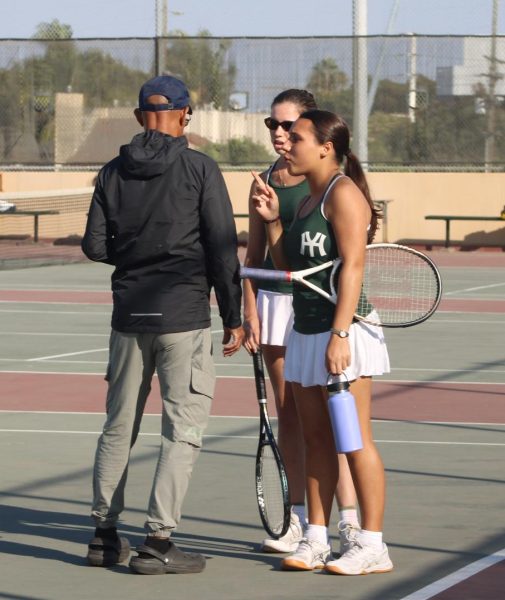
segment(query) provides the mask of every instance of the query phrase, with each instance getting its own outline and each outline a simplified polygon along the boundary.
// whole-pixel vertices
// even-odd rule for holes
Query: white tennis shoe
[[[331,555],[331,546],[328,544],[323,544],[317,541],[303,538],[294,553],[282,560],[281,567],[284,570],[306,571],[323,568],[326,562]]]
[[[326,572],[339,575],[362,575],[374,573],[384,573],[393,570],[393,564],[389,556],[386,544],[382,544],[381,548],[370,545],[364,545],[357,539],[352,548],[343,555],[339,559],[328,561],[324,567]]]
[[[297,515],[292,511],[290,518],[290,524],[288,530],[285,535],[278,539],[272,539],[270,538],[263,540],[261,551],[269,553],[287,553],[295,551],[298,545],[302,540],[304,533],[303,527]]]
[[[349,522],[343,521],[339,521],[338,526],[339,535],[340,541],[340,555],[343,555],[347,552],[355,545],[357,541],[357,537],[360,531],[359,527]]]

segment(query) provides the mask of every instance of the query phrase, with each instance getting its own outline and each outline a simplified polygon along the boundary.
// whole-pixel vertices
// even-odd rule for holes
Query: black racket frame
[[[289,528],[291,508],[289,497],[289,487],[285,468],[272,429],[267,409],[266,389],[263,360],[261,351],[259,349],[252,355],[257,396],[260,412],[260,427],[258,447],[256,456],[255,479],[257,500],[260,517],[265,531],[274,539],[278,539],[286,534]],[[282,494],[284,509],[282,527],[278,530],[268,519],[268,514],[263,491],[261,462],[263,448],[268,445],[270,446],[276,462]]]

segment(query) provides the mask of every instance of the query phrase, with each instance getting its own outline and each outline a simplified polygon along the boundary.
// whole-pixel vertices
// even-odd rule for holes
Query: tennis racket
[[[265,530],[274,540],[284,536],[289,527],[291,507],[290,508],[288,483],[285,469],[275,439],[271,426],[267,410],[266,390],[263,361],[261,351],[257,350],[253,355],[253,360],[257,397],[260,410],[260,428],[258,448],[256,458],[256,494],[260,516]]]
[[[409,327],[423,322],[433,314],[439,305],[442,293],[441,275],[433,261],[421,252],[402,245],[381,243],[367,246],[362,289],[355,315],[355,319],[374,325],[389,327]],[[336,304],[338,285],[339,269],[342,263],[341,258],[310,268],[295,272],[241,267],[241,278],[287,281],[292,281],[306,286]],[[330,294],[307,278],[312,274],[331,268],[329,280]]]

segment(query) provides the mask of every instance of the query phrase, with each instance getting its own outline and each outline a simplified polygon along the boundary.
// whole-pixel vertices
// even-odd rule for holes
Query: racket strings
[[[440,289],[440,282],[434,269],[429,261],[416,254],[393,248],[377,248],[367,254],[362,291],[356,314],[365,317],[375,310],[378,316],[378,321],[385,324],[404,323],[410,323],[421,319],[432,311],[438,301]]]
[[[282,531],[284,522],[285,502],[284,492],[281,474],[277,462],[276,457],[271,446],[268,444],[263,446],[260,451],[258,482],[261,488],[263,502],[261,507],[265,517],[274,533],[278,533]]]

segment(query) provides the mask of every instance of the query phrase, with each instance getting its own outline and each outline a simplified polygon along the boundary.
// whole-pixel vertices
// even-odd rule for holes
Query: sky
[[[195,35],[204,28],[214,36],[328,36],[352,34],[352,0],[290,0],[286,2],[275,0],[168,0],[168,31],[180,30],[189,35]],[[110,37],[151,37],[156,34],[155,0],[26,0],[15,2],[0,0],[0,38],[28,38],[32,36],[38,24],[56,19],[72,27],[74,38]],[[412,33],[423,34],[488,35],[492,32],[492,14],[493,0],[400,0],[391,34]],[[396,0],[368,0],[368,34],[379,35],[387,32],[388,22]],[[505,35],[505,0],[499,0],[498,34]]]

